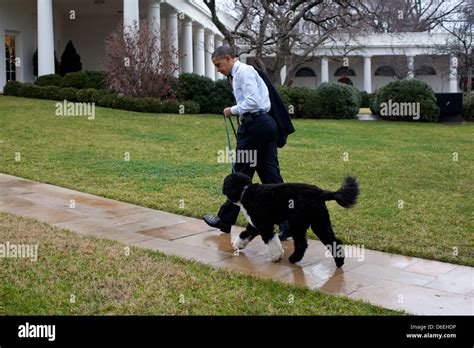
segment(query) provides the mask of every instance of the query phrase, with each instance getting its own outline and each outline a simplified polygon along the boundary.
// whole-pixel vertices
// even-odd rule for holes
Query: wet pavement
[[[82,234],[111,239],[126,244],[145,248],[198,261],[216,267],[229,269],[300,286],[304,286],[327,293],[359,299],[388,308],[404,310],[410,313],[424,315],[474,315],[474,268],[441,262],[365,249],[354,246],[346,246],[346,262],[342,268],[337,269],[332,258],[325,256],[326,248],[317,240],[308,240],[309,247],[302,261],[296,264],[289,263],[288,257],[293,251],[293,241],[282,242],[286,253],[282,262],[272,263],[260,236],[238,253],[233,251],[231,242],[243,228],[233,226],[231,234],[223,233],[208,226],[201,220],[139,206],[0,173],[0,210],[22,216],[35,218],[58,227],[67,228]],[[71,199],[76,207],[70,208]]]

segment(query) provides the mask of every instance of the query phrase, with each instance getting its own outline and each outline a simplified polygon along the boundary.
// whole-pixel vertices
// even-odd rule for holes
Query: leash
[[[232,172],[234,175],[235,171],[234,164],[232,153],[231,139],[230,141],[230,139],[228,127],[225,114],[224,116],[223,114],[226,131],[227,140],[228,146],[230,153],[230,157],[232,168]],[[234,132],[235,137],[237,137],[236,133],[235,128],[231,119],[232,118],[229,118],[232,128]]]

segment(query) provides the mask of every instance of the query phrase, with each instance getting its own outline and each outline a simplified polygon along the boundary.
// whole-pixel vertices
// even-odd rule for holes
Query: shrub
[[[57,100],[61,100],[60,93],[60,87],[56,86],[45,86],[40,88],[38,97],[42,99]]]
[[[359,111],[359,104],[358,91],[353,87],[345,84],[332,82],[330,83],[323,83],[316,91],[316,98],[312,99],[310,104],[311,110],[307,111],[315,115],[316,118],[340,119],[346,119],[355,118]]]
[[[93,88],[97,90],[105,88],[105,83],[106,73],[102,71],[94,71],[86,70],[81,72],[85,77],[85,83],[84,88]]]
[[[106,94],[99,99],[98,104],[98,105],[102,107],[106,107],[113,108],[114,106],[115,100],[119,97],[115,94]]]
[[[214,85],[209,96],[210,107],[206,112],[217,114],[222,114],[224,108],[230,106],[235,105],[235,100],[232,92],[232,88],[227,80],[219,80],[214,83]],[[201,108],[201,113],[204,113]]]
[[[161,100],[160,100],[156,98],[148,97],[144,97],[146,98],[139,98],[139,99],[136,105],[137,109],[135,110],[141,112],[154,113],[162,113],[163,108]]]
[[[93,102],[93,96],[97,91],[96,89],[92,88],[89,88],[85,89],[77,90],[76,97],[77,102],[87,102],[85,103]]]
[[[374,94],[372,93],[368,93],[365,91],[360,91],[360,108],[370,108],[373,98]]]
[[[171,44],[172,35],[164,32],[158,36],[149,20],[143,19],[131,25],[131,30],[124,31],[124,23],[119,23],[116,29],[105,39],[104,65],[107,72],[107,86],[118,93],[136,97],[152,97],[162,99],[174,98],[172,87],[174,80],[169,77],[179,70],[179,65],[175,59],[180,52]]]
[[[38,77],[34,83],[35,85],[42,86],[60,86],[62,79],[63,78],[59,75],[55,74],[48,74],[50,75],[45,75]]]
[[[82,70],[82,66],[81,59],[76,50],[70,39],[66,46],[62,55],[61,56],[61,60],[59,66],[59,71],[61,76],[65,76],[67,73],[74,72]],[[69,87],[74,87],[72,86],[66,86]]]
[[[8,81],[4,87],[3,94],[9,96],[19,96],[19,92],[23,84],[21,82],[10,80],[12,81]]]
[[[199,104],[193,101],[184,101],[179,103],[184,106],[184,110],[183,110],[185,114],[197,114],[200,112],[200,108]]]
[[[474,120],[474,93],[469,94],[471,95],[466,95],[463,99],[462,115],[465,120],[470,121]]]
[[[117,96],[114,101],[112,107],[118,109],[130,111],[138,111],[139,102],[140,98],[133,97],[129,96]]]
[[[217,111],[219,107],[212,104],[217,101],[217,90],[213,81],[209,78],[190,73],[184,73],[179,76],[179,84],[177,94],[177,98],[180,100],[190,100],[196,102],[200,107],[200,111],[203,113],[221,113],[223,110]],[[212,101],[211,99],[211,94],[215,88],[215,94]]]
[[[282,98],[285,105],[292,118],[310,118],[314,116],[314,109],[312,109],[313,105],[310,105],[311,101],[316,97],[316,91],[305,87],[295,87],[277,86],[277,90]]]
[[[405,80],[401,81],[397,80],[390,83],[377,91],[375,95],[374,101],[372,104],[374,114],[375,113],[384,119],[393,120],[403,120],[410,121],[414,118],[400,115],[396,116],[390,115],[381,115],[381,111],[382,103],[389,103],[389,101],[399,103],[420,103],[420,121],[436,122],[439,117],[440,110],[436,103],[436,98],[431,87],[424,82],[417,80]]]
[[[71,87],[81,89],[93,88],[98,90],[104,88],[105,74],[104,72],[92,71],[82,71],[80,72],[74,72],[66,74],[62,80],[61,87]]]
[[[35,84],[25,83],[20,88],[18,92],[18,96],[28,98],[40,98],[41,94],[41,89],[42,87],[34,85]]]
[[[96,91],[91,97],[91,101],[97,104],[98,104],[100,99],[105,96],[107,95],[114,94],[113,92],[109,90],[104,89],[102,90],[96,90]]]
[[[67,88],[60,88],[59,93],[60,100],[66,100],[71,102],[75,102],[77,100],[76,97],[78,90],[78,89],[70,87],[65,87]]]
[[[179,112],[180,104],[181,103],[175,100],[164,100],[162,103],[162,112],[165,113],[178,114]]]

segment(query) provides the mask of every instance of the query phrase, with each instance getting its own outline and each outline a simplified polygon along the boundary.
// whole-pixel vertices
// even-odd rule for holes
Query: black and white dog
[[[273,262],[281,260],[284,252],[277,234],[274,233],[274,225],[288,220],[289,229],[294,241],[294,253],[288,258],[291,263],[299,262],[303,257],[307,246],[306,231],[310,227],[323,244],[327,247],[333,256],[337,267],[341,267],[344,263],[344,255],[342,243],[335,235],[331,225],[329,213],[324,202],[334,200],[343,207],[348,208],[356,204],[359,193],[358,183],[354,177],[348,176],[340,189],[334,192],[324,190],[316,186],[302,183],[258,184],[253,184],[250,177],[242,173],[229,174],[224,181],[222,193],[236,205],[240,206],[249,223],[247,227],[233,243],[234,249],[243,249],[256,236],[260,234],[268,249]]]

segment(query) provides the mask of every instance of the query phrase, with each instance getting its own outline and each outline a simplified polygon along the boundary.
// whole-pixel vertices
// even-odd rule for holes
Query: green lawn
[[[31,219],[21,218],[11,214],[0,213],[0,241],[8,241],[12,244],[39,244],[37,262],[24,258],[0,258],[0,315],[299,315],[397,315],[401,313],[347,298],[333,296],[301,287],[297,287],[249,276],[226,270],[220,270],[194,262],[135,247],[131,247],[127,256],[123,244],[107,240],[84,236],[54,227]]]
[[[288,145],[280,151],[280,163],[285,181],[313,183],[328,189],[337,189],[346,174],[356,175],[360,183],[361,193],[359,204],[351,210],[345,210],[332,201],[328,203],[336,233],[346,243],[362,244],[369,248],[474,266],[473,202],[474,124],[451,125],[396,122],[363,122],[355,120],[295,120],[296,133],[289,137]],[[224,198],[221,194],[222,179],[230,170],[230,164],[217,163],[217,151],[225,149],[226,141],[222,115],[170,115],[144,114],[101,108],[97,108],[95,121],[83,117],[55,117],[55,102],[11,97],[0,97],[0,172],[11,174],[141,205],[200,218],[205,213],[216,213]],[[15,152],[21,152],[21,161],[15,162]],[[123,160],[126,152],[130,153],[130,161]],[[458,153],[458,161],[453,161],[453,152]],[[240,215],[239,224],[245,224],[244,218]],[[343,161],[344,153],[348,156],[349,161]]]

